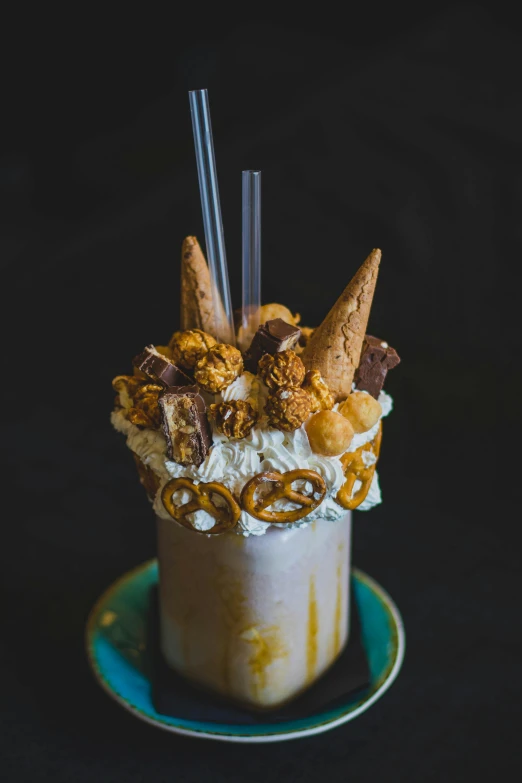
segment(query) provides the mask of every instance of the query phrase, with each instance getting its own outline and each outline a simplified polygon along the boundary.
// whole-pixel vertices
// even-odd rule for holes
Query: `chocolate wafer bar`
[[[172,387],[166,390],[159,399],[163,429],[167,442],[167,454],[170,459],[182,465],[192,465],[199,466],[205,458],[212,445],[212,437],[211,430],[206,413],[206,405],[197,385]]]
[[[395,350],[384,341],[370,335],[366,334],[364,339],[360,362],[355,374],[354,380],[357,389],[366,391],[377,399],[383,387],[388,370],[393,368],[401,361]]]
[[[170,387],[186,385],[191,383],[191,379],[176,365],[166,357],[159,353],[153,345],[148,345],[143,352],[134,358],[133,363],[135,367],[150,377],[164,386]]]
[[[301,330],[297,327],[289,324],[280,318],[270,320],[258,327],[250,346],[244,356],[244,365],[246,369],[256,375],[259,360],[263,355],[267,353],[272,355],[278,352],[293,348],[299,340]]]

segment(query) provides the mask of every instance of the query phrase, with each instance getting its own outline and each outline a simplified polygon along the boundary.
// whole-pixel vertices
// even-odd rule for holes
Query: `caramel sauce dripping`
[[[342,568],[340,563],[337,567],[337,580],[336,599],[334,621],[334,656],[339,653],[341,644],[340,641],[341,619],[342,601]]]
[[[310,578],[309,595],[308,628],[307,651],[307,669],[308,681],[311,682],[314,677],[317,663],[318,649],[318,614],[315,584],[315,578],[312,574]]]

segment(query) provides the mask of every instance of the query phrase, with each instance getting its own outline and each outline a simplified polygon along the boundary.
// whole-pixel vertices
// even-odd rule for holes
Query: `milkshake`
[[[304,528],[268,529],[266,535],[244,537],[228,533],[215,537],[194,535],[183,527],[158,517],[158,548],[160,575],[160,605],[161,647],[166,661],[172,668],[199,683],[243,703],[263,708],[279,705],[297,694],[324,672],[343,649],[348,635],[349,578],[351,521],[349,513],[335,524],[320,520]]]
[[[388,343],[366,333],[381,255],[379,249],[371,252],[318,328],[299,327],[299,318],[278,303],[261,307],[261,324],[244,352],[215,338],[209,270],[196,238],[187,237],[182,250],[182,329],[174,333],[166,346],[150,344],[135,358],[133,374],[117,376],[112,383],[117,393],[112,425],[125,435],[157,519],[161,650],[168,666],[194,682],[255,709],[269,709],[295,697],[320,677],[341,653],[349,637],[351,510],[367,510],[382,501],[376,469],[382,434],[382,420],[392,409],[392,399],[382,390],[387,371],[400,361]]]

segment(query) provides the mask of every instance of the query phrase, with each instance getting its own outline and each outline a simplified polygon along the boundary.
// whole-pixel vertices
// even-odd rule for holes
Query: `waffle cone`
[[[210,275],[208,266],[196,237],[189,236],[183,241],[182,250],[181,273],[181,302],[180,327],[182,331],[196,328],[212,334],[215,330],[215,318]]]
[[[185,238],[182,248],[181,283],[181,301],[180,328],[183,332],[188,329],[200,329],[210,334],[224,342],[228,342],[230,338],[228,322],[221,300],[218,301],[217,310],[213,298],[213,292],[210,273],[207,263],[196,237],[190,236]]]
[[[380,249],[374,249],[367,258],[319,327],[313,333],[301,356],[307,370],[318,369],[337,401],[346,398],[351,392],[354,373],[358,366],[374,293],[381,256]]]

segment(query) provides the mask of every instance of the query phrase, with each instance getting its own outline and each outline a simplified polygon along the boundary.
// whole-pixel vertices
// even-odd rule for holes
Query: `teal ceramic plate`
[[[104,593],[93,608],[87,624],[86,641],[89,660],[96,678],[109,695],[138,718],[166,730],[181,734],[234,742],[269,742],[308,736],[325,731],[353,719],[371,706],[390,686],[397,676],[404,656],[405,640],[401,617],[391,598],[373,579],[357,569],[353,569],[355,594],[360,613],[363,643],[368,657],[371,675],[371,686],[366,694],[332,710],[318,713],[305,719],[259,725],[233,725],[178,719],[157,713],[152,705],[149,681],[147,677],[146,624],[150,589],[158,580],[157,560],[152,560],[125,574]]]

